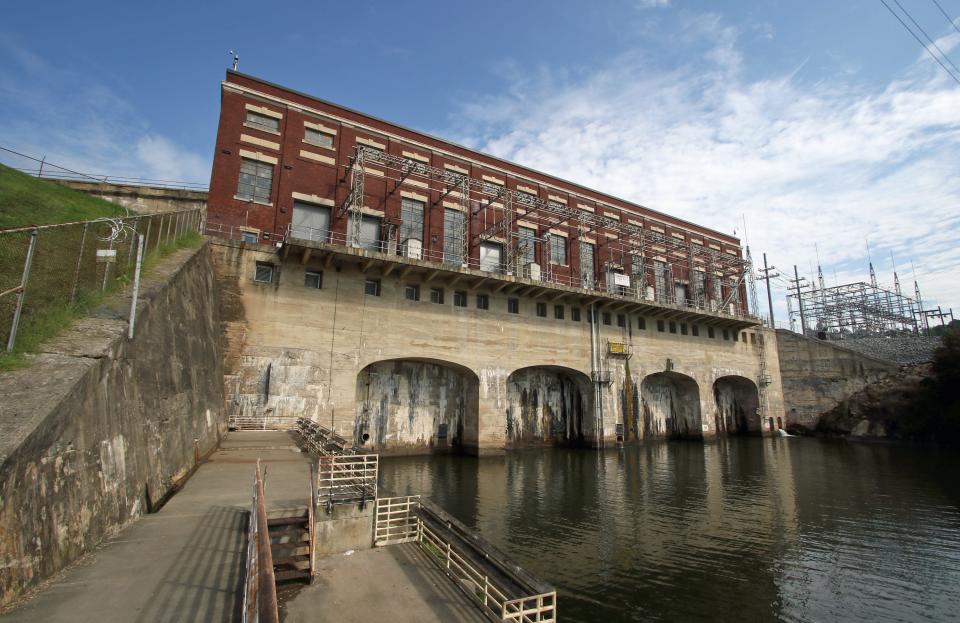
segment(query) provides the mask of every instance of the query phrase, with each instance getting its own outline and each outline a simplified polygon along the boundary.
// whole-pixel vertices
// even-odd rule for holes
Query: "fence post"
[[[107,287],[110,267],[114,262],[110,261],[110,256],[106,256],[104,264],[104,272],[102,285],[101,290],[105,291]],[[109,250],[113,250],[113,241],[111,238],[108,248]]]
[[[25,291],[28,283],[30,272],[38,234],[38,229],[35,228],[32,233],[22,274],[21,283],[17,297],[17,301],[7,345],[7,352],[12,352],[14,346],[25,295]]]
[[[81,243],[76,266],[73,286],[72,288],[70,302],[75,304],[78,286],[80,270],[81,268],[82,258],[85,246],[85,240],[87,233],[89,223],[85,221],[83,228]]]
[[[172,226],[172,218],[170,218],[170,215],[167,215],[167,226],[166,243],[169,244],[170,242],[170,238]]]
[[[137,255],[135,271],[131,305],[128,332],[128,338],[133,339],[140,282],[144,244],[143,237],[138,234],[136,235],[137,245]]]
[[[149,240],[151,229],[152,221],[152,217],[146,217],[147,224],[147,228],[145,238],[146,238],[145,243],[145,252],[149,253]]]
[[[446,551],[446,568],[448,569],[450,568],[451,560],[451,545],[448,541]]]

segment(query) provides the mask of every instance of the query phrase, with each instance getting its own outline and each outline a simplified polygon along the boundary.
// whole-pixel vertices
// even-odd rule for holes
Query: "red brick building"
[[[228,71],[222,86],[221,112],[209,193],[208,224],[231,236],[267,243],[293,236],[511,275],[653,301],[742,315],[746,313],[745,264],[736,238],[549,175],[418,132],[234,71]]]

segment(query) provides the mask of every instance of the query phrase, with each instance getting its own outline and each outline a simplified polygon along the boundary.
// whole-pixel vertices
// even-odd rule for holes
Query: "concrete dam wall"
[[[201,457],[216,447],[225,428],[223,413],[223,372],[219,343],[216,288],[209,251],[207,246],[179,251],[161,261],[143,280],[133,340],[127,338],[129,295],[120,295],[95,317],[84,319],[53,340],[22,369],[0,373],[0,421],[3,433],[0,443],[0,604],[8,603],[20,593],[56,573],[136,517],[151,511],[183,480]]]
[[[861,389],[897,371],[899,367],[896,363],[873,358],[829,342],[806,337],[784,330],[777,330],[778,351],[783,388],[784,403],[788,428],[796,430],[815,430],[820,415],[836,407],[840,402]]]

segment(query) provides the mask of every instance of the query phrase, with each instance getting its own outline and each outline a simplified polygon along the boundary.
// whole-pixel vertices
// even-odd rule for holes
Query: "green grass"
[[[26,354],[39,352],[44,343],[68,329],[75,321],[88,315],[93,310],[105,303],[111,294],[121,290],[130,284],[131,278],[125,274],[117,278],[109,280],[107,290],[103,291],[84,289],[78,291],[77,299],[74,303],[64,302],[51,304],[35,310],[30,314],[22,317],[18,330],[14,352],[5,352],[6,343],[0,344],[0,371],[22,368],[27,364]],[[203,238],[198,232],[188,232],[170,243],[161,245],[147,254],[143,261],[142,278],[148,274],[162,258],[181,248],[197,248],[203,243]]]
[[[51,181],[38,179],[0,164],[0,229],[62,223],[125,215],[126,211],[123,207],[66,187]]]

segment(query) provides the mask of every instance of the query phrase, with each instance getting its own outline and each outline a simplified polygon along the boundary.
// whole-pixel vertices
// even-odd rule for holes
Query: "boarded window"
[[[591,243],[581,241],[579,247],[580,259],[581,286],[585,289],[593,289],[595,285],[595,245]]]
[[[329,207],[316,205],[303,202],[294,201],[290,233],[292,237],[301,239],[324,242],[328,242],[330,238],[331,211]]]
[[[480,270],[492,272],[502,272],[502,246],[498,243],[489,242],[485,241],[480,243]]]
[[[322,287],[322,272],[306,271],[304,284],[306,288],[321,289]]]
[[[368,250],[379,251],[381,248],[380,236],[381,218],[364,214],[360,215],[360,224],[359,239],[353,240],[354,225],[357,215],[351,214],[348,226],[350,245]]]

